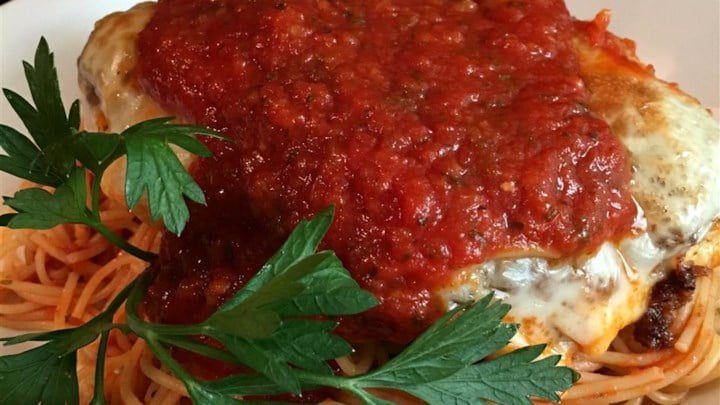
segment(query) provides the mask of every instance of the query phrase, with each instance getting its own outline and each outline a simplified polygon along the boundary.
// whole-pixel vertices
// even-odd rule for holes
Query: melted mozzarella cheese
[[[590,47],[578,41],[582,75],[591,94],[591,109],[602,116],[611,126],[628,150],[634,170],[632,188],[633,194],[645,213],[650,234],[657,245],[672,251],[697,241],[720,211],[720,145],[720,125],[696,100],[680,91],[676,86],[657,79],[632,59]]]
[[[154,118],[170,116],[151,97],[143,92],[137,81],[134,70],[138,56],[136,42],[138,34],[150,20],[155,9],[155,3],[140,3],[127,11],[113,13],[98,21],[78,61],[79,83],[81,91],[81,104],[84,128],[91,131],[105,131],[120,132],[138,122]],[[122,157],[113,163],[104,174],[101,186],[103,191],[108,197],[121,202],[125,201],[124,186],[126,159]],[[185,167],[189,167],[196,156],[174,145],[173,149]],[[147,218],[147,205],[142,200],[135,212]]]
[[[119,12],[111,14],[98,21],[78,61],[79,83],[82,91],[83,123],[88,130],[106,130],[118,132],[140,121],[165,115],[164,111],[147,95],[141,89],[134,74],[134,69],[137,63],[138,53],[135,42],[138,34],[150,19],[155,8],[154,3],[142,3],[125,12]]]
[[[638,234],[623,241],[617,246],[607,243],[590,255],[551,261],[542,257],[527,257],[493,260],[459,270],[455,279],[439,293],[449,306],[479,298],[493,290],[513,306],[509,319],[521,323],[521,332],[512,342],[520,346],[551,341],[555,352],[568,353],[576,342],[585,352],[599,353],[605,350],[619,330],[638,319],[646,309],[649,290],[662,273],[656,271],[659,263],[698,240],[720,210],[720,158],[720,131],[717,124],[695,100],[640,69],[633,69],[632,55],[622,59],[591,47],[578,40],[576,46],[586,83],[592,95],[591,109],[609,122],[628,150],[634,165],[633,194],[645,215],[639,217]],[[80,81],[84,93],[83,108],[86,128],[120,131],[141,120],[168,115],[140,89],[132,72],[137,59],[136,36],[153,14],[154,6],[147,2],[123,13],[115,13],[98,22],[79,61]],[[124,202],[124,162],[118,161],[110,168],[103,180],[103,191],[112,198]],[[701,263],[720,262],[714,249],[707,242],[692,247],[688,257]],[[195,157],[179,152],[181,162],[188,166]],[[720,241],[720,230],[712,233],[715,241]]]
[[[457,283],[442,292],[444,298],[451,303],[465,302],[479,298],[492,291],[512,306],[511,317],[521,324],[522,343],[535,344],[549,341],[558,342],[563,337],[568,337],[588,353],[599,354],[606,349],[620,329],[638,319],[645,311],[648,294],[653,283],[652,270],[663,257],[659,250],[653,255],[646,254],[642,261],[632,264],[627,261],[624,254],[612,244],[606,242],[593,255],[552,263],[541,257],[535,257],[507,260],[493,260],[461,270]],[[642,237],[629,239],[623,242],[623,250],[634,252],[641,250],[649,239],[645,233]]]

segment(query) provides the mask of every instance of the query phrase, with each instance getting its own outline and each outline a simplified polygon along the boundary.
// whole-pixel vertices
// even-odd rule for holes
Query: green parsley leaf
[[[235,405],[240,401],[235,400],[224,394],[206,387],[205,384],[191,383],[186,385],[188,391],[195,404],[208,404],[231,405]]]
[[[220,308],[218,312],[226,311],[235,307],[245,300],[274,277],[285,270],[298,261],[314,253],[318,247],[322,239],[327,232],[333,219],[334,207],[331,206],[316,214],[311,221],[303,220],[297,225],[286,241],[281,247],[246,285]]]
[[[245,365],[266,376],[276,384],[282,388],[283,392],[288,392],[299,395],[301,386],[296,373],[287,363],[283,357],[267,350],[258,342],[240,337],[219,333],[212,333],[211,336],[223,343],[230,352]]]
[[[328,386],[344,390],[355,395],[365,404],[378,405],[391,404],[370,393],[368,388],[383,388],[400,390],[433,404],[475,404],[489,402],[516,405],[531,404],[531,398],[559,401],[558,393],[567,389],[577,380],[577,374],[569,368],[557,367],[559,356],[552,356],[534,361],[545,350],[543,345],[523,348],[489,361],[477,362],[484,357],[505,346],[516,330],[516,325],[501,324],[502,315],[507,313],[508,306],[494,301],[488,296],[476,303],[457,308],[445,316],[396,357],[376,371],[356,377],[329,376],[314,372],[298,372],[297,376],[303,389],[310,389],[319,386]],[[209,383],[215,390],[226,395],[246,395],[275,394],[286,392],[282,386],[262,376],[232,376]],[[454,366],[455,371],[447,372]],[[457,351],[451,350],[454,345]]]
[[[41,38],[35,52],[34,66],[27,62],[23,62],[26,77],[34,103],[37,109],[33,125],[37,130],[31,132],[37,143],[43,148],[52,144],[58,139],[69,137],[73,134],[68,130],[69,126],[61,98],[57,73],[54,63],[54,55],[50,52],[48,44],[45,38]],[[62,133],[56,133],[57,129]]]
[[[217,322],[227,318],[237,319],[241,314],[261,310],[268,316],[269,325],[263,325],[265,332],[254,334],[237,328],[237,333],[247,337],[264,337],[277,326],[277,320],[282,316],[313,315],[345,315],[359,313],[377,305],[377,301],[373,295],[359,287],[335,255],[331,252],[314,253],[332,222],[334,209],[332,206],[315,215],[310,221],[303,220],[296,227],[282,246],[250,281],[221,307],[207,322]]]
[[[224,333],[247,338],[261,338],[270,335],[282,322],[280,314],[272,309],[287,302],[304,290],[305,286],[299,281],[305,276],[324,269],[321,265],[328,263],[327,259],[335,256],[330,252],[322,252],[308,256],[293,264],[260,287],[244,301],[233,307],[223,307],[210,317],[205,324]]]
[[[57,188],[54,193],[38,188],[31,188],[18,191],[13,197],[4,197],[4,204],[19,212],[9,220],[8,227],[16,229],[49,229],[64,223],[92,224],[93,220],[86,205],[86,184],[85,171],[79,168],[75,168],[70,172],[68,180]]]
[[[377,305],[377,300],[368,292],[363,290],[354,282],[335,255],[331,252],[313,253],[332,222],[333,207],[318,213],[311,221],[301,221],[280,249],[263,267],[254,278],[210,317],[204,324],[222,333],[247,338],[262,338],[271,334],[282,323],[281,316],[314,315],[341,315],[358,313]]]
[[[195,137],[195,134],[224,138],[219,134],[204,127],[176,125],[170,122],[173,118],[159,118],[137,124],[123,131],[121,135],[124,139],[127,154],[126,189],[126,202],[131,209],[138,203],[144,191],[147,190],[151,217],[156,220],[162,218],[167,229],[177,235],[181,233],[189,217],[189,212],[183,197],[204,205],[205,199],[202,191],[194,180],[187,172],[170,146],[172,144],[203,157],[211,156],[211,152]]]
[[[258,395],[276,395],[288,392],[265,376],[257,374],[237,374],[205,383],[210,388],[219,393],[230,396],[231,395],[249,396]],[[317,386],[306,384],[302,384],[302,390],[309,390],[317,388]]]
[[[19,156],[6,150],[8,155],[1,170],[9,169],[11,174],[46,185],[55,186],[71,171],[75,163],[75,159],[72,149],[68,147],[79,122],[79,105],[75,102],[69,111],[70,119],[66,115],[60,94],[57,72],[54,63],[54,58],[45,39],[41,38],[36,50],[33,66],[27,62],[23,62],[25,74],[35,107],[17,93],[7,89],[3,89],[5,96],[28,130],[31,136],[39,148],[39,154],[23,162],[30,167],[23,167]]]
[[[19,354],[0,357],[0,384],[3,388],[0,392],[0,403],[24,405],[47,404],[78,404],[78,387],[76,369],[76,351],[68,353],[63,350],[64,344],[60,341],[55,341]]]
[[[37,164],[43,157],[42,153],[26,136],[11,128],[4,125],[0,125],[0,147],[5,151],[7,155],[0,155],[0,171],[41,184],[54,186],[60,184],[63,180],[62,176],[52,171],[48,172],[40,170],[38,166],[47,166]]]
[[[531,397],[556,402],[560,400],[558,393],[567,389],[578,379],[576,373],[567,367],[556,367],[561,356],[551,356],[533,362],[544,351],[544,344],[520,349],[492,360],[467,367],[445,379],[411,387],[404,387],[404,390],[430,403],[447,404],[472,404],[485,403],[483,400],[501,404],[516,405],[532,405]]]
[[[13,218],[18,214],[15,213],[10,213],[6,214],[0,215],[0,226],[4,226],[7,227],[12,219]]]
[[[303,369],[322,374],[333,374],[326,361],[338,358],[352,353],[352,348],[345,340],[331,333],[338,324],[332,321],[323,321],[309,322],[305,320],[296,319],[286,321],[273,334],[270,338],[257,340],[257,344],[265,350],[272,353],[281,358],[286,362]]]
[[[107,133],[80,132],[73,139],[72,148],[78,161],[87,169],[97,176],[101,176],[107,167],[117,159],[126,153],[123,140],[119,134]]]
[[[509,310],[509,306],[492,300],[492,294],[471,305],[457,308],[445,315],[406,349],[379,369],[354,379],[354,387],[399,389],[434,404],[469,404],[484,403],[483,400],[506,404],[530,404],[530,398],[535,397],[553,401],[559,400],[557,393],[570,387],[577,377],[570,368],[555,367],[560,357],[554,356],[533,362],[542,352],[545,346],[535,346],[514,351],[490,361],[480,362],[484,358],[504,347],[517,330],[515,325],[501,324],[502,320]]]
[[[335,255],[331,255],[320,265],[321,269],[298,280],[305,287],[290,300],[279,305],[277,311],[284,316],[313,315],[317,314],[332,315],[344,315],[360,313],[379,304],[377,300],[369,291],[362,290]]]
[[[72,104],[68,112],[68,124],[72,130],[76,132],[79,131],[80,123],[81,119],[80,114],[80,105],[79,100],[75,100]]]
[[[444,315],[402,352],[379,369],[359,379],[362,385],[371,386],[385,386],[386,382],[394,386],[401,384],[415,384],[438,380],[446,377],[504,347],[517,330],[515,325],[501,324],[502,319],[511,308],[507,305],[492,301],[492,295],[488,295],[474,304],[457,308]]]

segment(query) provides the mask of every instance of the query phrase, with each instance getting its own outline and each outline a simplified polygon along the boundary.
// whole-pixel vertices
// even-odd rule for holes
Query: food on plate
[[[47,329],[78,325],[73,343],[51,334],[18,339],[47,341],[46,357],[68,344],[72,353],[98,338],[77,359],[81,402],[105,396],[112,402],[230,401],[233,395],[301,401],[470,403],[479,400],[521,404],[533,398],[573,403],[610,403],[648,398],[661,403],[678,403],[689,389],[717,379],[720,372],[718,327],[720,175],[720,126],[707,110],[675,85],[661,80],[635,55],[633,43],[607,32],[607,11],[588,22],[572,19],[562,1],[352,2],[266,2],[167,0],[109,15],[98,22],[78,60],[82,121],[79,128],[77,106],[59,114],[46,92],[51,58],[43,41],[28,78],[37,110],[34,116],[11,92],[9,97],[40,149],[22,154],[4,146],[10,159],[38,155],[39,160],[2,169],[57,191],[24,190],[4,202],[16,211],[3,221],[12,228],[53,228],[48,230],[14,230],[3,233],[4,325],[20,328]],[[108,355],[99,377],[93,378],[98,351]],[[62,133],[58,147],[47,141],[47,131],[60,128]]]

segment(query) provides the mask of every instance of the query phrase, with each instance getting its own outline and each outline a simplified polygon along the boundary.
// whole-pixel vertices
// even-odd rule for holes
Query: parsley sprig
[[[0,170],[44,186],[54,187],[56,191],[50,192],[38,187],[19,191],[12,197],[5,197],[5,204],[17,212],[0,216],[0,224],[12,228],[47,229],[63,223],[85,224],[103,235],[111,242],[148,262],[155,256],[131,245],[104,225],[100,219],[100,181],[107,168],[124,155],[127,159],[125,191],[127,205],[132,210],[146,191],[152,220],[162,219],[167,229],[176,234],[181,233],[189,217],[185,198],[204,204],[205,200],[202,191],[185,169],[173,151],[172,144],[199,156],[208,157],[212,153],[195,136],[199,135],[223,138],[220,134],[206,128],[197,126],[174,124],[171,117],[153,119],[134,125],[119,133],[100,133],[81,131],[79,105],[77,99],[66,114],[61,98],[53,55],[43,37],[36,50],[34,65],[24,61],[25,74],[35,106],[18,94],[8,89],[3,89],[5,96],[26,127],[32,140],[16,130],[4,125],[0,125],[0,145],[7,155],[0,156]],[[86,203],[87,195],[85,177],[86,170],[92,173],[89,208]]]
[[[232,404],[245,397],[301,392],[327,386],[354,395],[366,404],[389,404],[377,395],[377,389],[397,390],[434,404],[472,404],[481,403],[530,404],[533,397],[557,402],[560,393],[578,379],[571,369],[557,366],[559,355],[539,359],[545,346],[532,346],[490,359],[485,358],[505,347],[517,330],[517,326],[501,322],[511,307],[490,297],[451,310],[398,355],[366,374],[348,377],[334,374],[327,361],[352,353],[352,346],[334,332],[337,316],[359,314],[378,304],[376,298],[357,284],[332,251],[316,251],[332,222],[333,208],[327,208],[308,221],[301,221],[286,241],[250,281],[201,324],[171,325],[148,322],[140,313],[141,302],[152,276],[148,271],[127,286],[100,314],[82,326],[50,332],[33,333],[2,339],[8,345],[31,341],[43,344],[24,353],[0,357],[0,403],[27,404],[77,404],[79,399],[76,369],[77,350],[99,339],[93,405],[105,404],[103,383],[105,354],[112,329],[144,340],[159,361],[183,382],[195,404]],[[175,145],[203,157],[211,154],[195,135],[220,136],[205,128],[173,124],[169,118],[145,121],[119,133],[92,133],[79,130],[79,109],[76,101],[66,115],[61,101],[52,54],[43,38],[37,49],[34,65],[24,64],[35,107],[14,92],[5,89],[7,99],[23,121],[34,143],[12,128],[0,125],[0,144],[7,154],[0,157],[0,170],[55,189],[51,192],[41,188],[24,189],[4,201],[17,212],[0,217],[0,224],[14,228],[47,229],[65,223],[86,224],[129,253],[150,261],[154,256],[131,245],[104,226],[99,217],[100,179],[110,164],[124,155],[127,159],[126,199],[129,207],[134,207],[146,192],[152,217],[163,221],[168,230],[179,235],[189,217],[185,198],[204,204],[204,194],[182,166],[169,145]],[[254,371],[207,382],[196,378],[172,357],[172,348],[181,348],[215,360],[244,366]],[[113,315],[125,303],[127,323],[113,324]],[[216,340],[223,348],[202,344],[199,335]],[[86,172],[93,174],[88,205]]]
[[[316,249],[332,220],[332,209],[320,213],[311,221],[302,221],[280,249],[246,285],[204,322],[193,325],[173,325],[151,324],[143,322],[136,310],[144,291],[145,281],[141,281],[131,295],[127,307],[128,325],[147,341],[174,343],[180,337],[209,336],[223,343],[231,357],[261,373],[287,392],[300,393],[300,381],[294,370],[302,369],[326,375],[333,374],[326,361],[352,353],[352,347],[341,338],[331,333],[337,324],[333,321],[313,319],[309,316],[350,315],[366,311],[378,304],[373,295],[361,289],[334,255],[327,251],[316,253]],[[324,285],[317,284],[318,276],[325,281]]]
[[[169,325],[146,322],[139,313],[140,304],[150,279],[149,273],[144,274],[113,301],[106,311],[83,326],[55,332],[25,335],[7,340],[11,344],[27,341],[50,341],[44,345],[23,354],[0,358],[0,377],[0,389],[14,383],[32,384],[32,388],[0,392],[0,403],[34,404],[53,395],[67,403],[75,403],[77,382],[73,372],[76,350],[115,328],[143,339],[158,359],[183,382],[195,403],[235,403],[236,397],[300,392],[320,387],[331,387],[355,395],[366,404],[389,404],[373,393],[372,389],[390,389],[404,392],[434,404],[476,404],[485,401],[507,404],[530,404],[530,397],[558,401],[558,393],[568,388],[578,378],[571,369],[557,366],[559,355],[537,360],[545,346],[531,346],[484,362],[487,356],[505,347],[517,330],[517,325],[501,323],[511,307],[487,296],[476,303],[460,306],[449,312],[393,359],[367,374],[351,377],[334,375],[326,361],[352,353],[351,345],[332,332],[337,325],[330,315],[348,315],[362,312],[376,305],[376,299],[357,285],[333,254],[315,251],[332,220],[332,209],[319,213],[312,221],[302,221],[281,248],[246,285],[203,323],[184,325]],[[253,374],[236,375],[210,382],[197,380],[170,355],[169,347],[177,347],[225,362],[240,364],[255,370]],[[111,324],[112,314],[126,297],[127,325]],[[196,339],[201,334],[223,343],[223,349],[206,346]],[[96,403],[100,403],[100,392],[96,392]]]

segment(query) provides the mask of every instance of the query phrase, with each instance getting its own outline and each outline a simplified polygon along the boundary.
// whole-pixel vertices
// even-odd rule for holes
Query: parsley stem
[[[172,345],[179,348],[199,354],[203,356],[224,362],[234,364],[240,364],[237,358],[231,354],[223,350],[218,349],[209,345],[190,339],[192,338],[178,337],[167,337],[162,335],[157,338],[163,342],[163,343]]]
[[[156,338],[155,334],[151,332],[147,331],[140,334],[146,342],[148,346],[161,363],[167,367],[177,378],[181,380],[189,391],[191,390],[191,384],[196,384],[196,380],[178,363],[175,360],[170,354]]]
[[[393,403],[376,398],[371,395],[366,391],[360,388],[355,387],[354,385],[351,385],[345,389],[348,392],[353,394],[362,401],[363,404],[374,404],[378,405],[383,404],[391,404]]]
[[[127,323],[126,328],[142,336],[146,332],[153,333],[160,342],[171,345],[212,358],[229,363],[238,363],[238,359],[230,353],[194,340],[189,336],[202,335],[204,331],[204,326],[200,325],[169,325],[145,322],[137,314],[137,308],[142,295],[147,286],[148,280],[147,274],[143,274],[137,278],[128,297],[126,308]]]
[[[315,373],[302,370],[296,370],[295,372],[297,376],[303,383],[317,385],[329,386],[335,388],[342,388],[345,386],[342,382],[343,378],[339,379],[336,375],[323,375]]]
[[[335,375],[329,375],[319,374],[303,370],[295,370],[295,372],[302,385],[311,387],[318,386],[330,387],[341,390],[354,395],[364,403],[377,403],[377,399],[373,399],[369,393],[355,383],[356,378],[350,377],[351,378]]]
[[[132,330],[125,324],[113,323],[112,326],[113,329],[117,329],[118,330],[123,334],[128,335],[126,334],[132,333]]]
[[[104,312],[113,314],[119,309],[122,304],[126,302],[132,291],[139,282],[140,277],[143,277],[145,273],[143,273],[137,278],[126,285],[114,298],[107,306]],[[127,325],[121,324],[114,324],[113,322],[112,327],[120,329],[127,328]]]
[[[130,288],[126,303],[126,319],[128,327],[144,340],[150,349],[160,362],[168,368],[178,379],[182,380],[189,392],[192,385],[197,383],[195,379],[177,363],[169,353],[163,346],[158,335],[151,329],[147,328],[145,322],[141,320],[137,312],[138,307],[143,293],[149,282],[149,277],[147,272],[145,272],[137,278]]]
[[[191,325],[174,325],[170,324],[150,323],[141,321],[135,326],[139,326],[143,329],[148,329],[161,336],[177,336],[200,335],[206,334],[207,332],[206,328],[201,324]]]
[[[109,331],[102,332],[97,354],[95,374],[95,384],[93,392],[93,397],[89,405],[98,405],[105,404],[104,393],[104,375],[105,357],[109,336]]]
[[[157,257],[154,253],[143,250],[129,243],[106,227],[106,226],[96,220],[89,224],[94,229],[105,237],[108,241],[126,251],[126,252],[147,262],[152,262]]]

